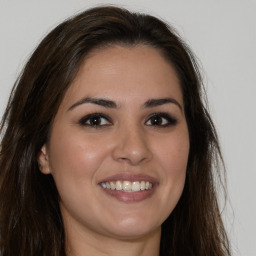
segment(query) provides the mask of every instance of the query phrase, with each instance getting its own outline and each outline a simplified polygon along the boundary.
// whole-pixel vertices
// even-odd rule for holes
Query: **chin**
[[[115,225],[110,229],[109,225],[107,228],[112,235],[110,235],[119,239],[131,240],[136,239],[140,239],[144,237],[149,236],[156,233],[157,232],[161,232],[161,224],[152,223],[152,219],[150,222],[146,222],[145,219],[142,219],[126,218],[120,221],[121,222],[116,221]]]

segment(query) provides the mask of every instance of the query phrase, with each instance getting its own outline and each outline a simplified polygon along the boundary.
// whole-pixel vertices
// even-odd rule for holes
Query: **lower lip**
[[[144,200],[145,200],[151,197],[155,191],[156,187],[156,185],[154,185],[151,189],[147,190],[140,191],[136,192],[124,192],[119,190],[115,190],[107,189],[102,188],[104,192],[120,201],[125,202],[138,202]]]

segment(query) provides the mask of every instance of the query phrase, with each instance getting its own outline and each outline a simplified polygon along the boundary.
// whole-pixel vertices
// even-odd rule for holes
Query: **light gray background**
[[[17,76],[30,54],[46,33],[65,18],[84,9],[103,3],[117,4],[134,10],[147,12],[160,17],[173,24],[198,57],[203,68],[204,78],[209,99],[210,110],[215,121],[221,142],[227,169],[229,195],[232,207],[228,204],[224,213],[224,220],[231,238],[233,250],[233,255],[250,256],[256,256],[256,166],[255,162],[256,156],[256,80],[255,76],[256,70],[256,0],[156,0],[152,1],[140,0],[85,1],[81,0],[46,0],[42,1],[30,0],[0,0],[0,116],[2,116],[11,88]]]

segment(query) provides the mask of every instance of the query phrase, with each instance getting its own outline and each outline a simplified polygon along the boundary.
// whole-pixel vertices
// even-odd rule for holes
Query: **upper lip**
[[[143,174],[139,174],[125,173],[119,173],[105,178],[99,182],[99,184],[101,183],[113,181],[145,181],[149,181],[149,182],[154,184],[158,183],[158,180],[155,178],[151,176]]]

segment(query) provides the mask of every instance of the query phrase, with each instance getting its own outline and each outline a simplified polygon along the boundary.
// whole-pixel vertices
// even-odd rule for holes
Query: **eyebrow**
[[[105,99],[97,98],[86,97],[82,99],[75,103],[70,107],[69,107],[68,111],[73,109],[78,106],[86,103],[90,103],[94,104],[108,108],[117,108],[117,104],[113,101]]]
[[[161,98],[159,99],[151,99],[145,102],[144,107],[147,108],[159,106],[170,103],[172,103],[179,107],[180,110],[183,111],[183,109],[180,103],[176,100],[172,98]]]
[[[105,107],[106,108],[117,108],[119,107],[114,101],[106,99],[100,98],[96,98],[87,97],[83,98],[69,107],[68,111],[69,111],[80,105],[88,103],[90,103]],[[183,111],[181,104],[179,102],[172,98],[161,98],[159,99],[150,99],[146,101],[143,105],[143,108],[150,108],[160,106],[165,104],[172,103],[179,107],[180,110]]]

